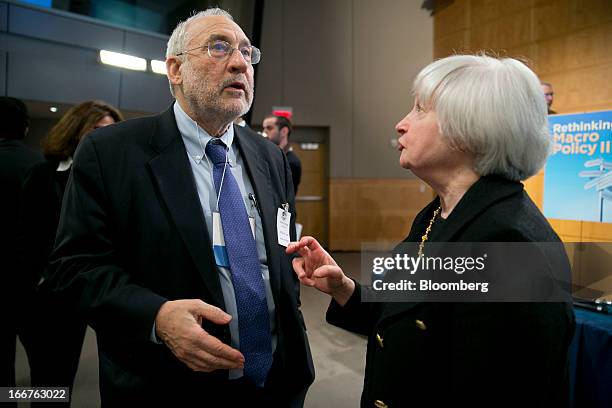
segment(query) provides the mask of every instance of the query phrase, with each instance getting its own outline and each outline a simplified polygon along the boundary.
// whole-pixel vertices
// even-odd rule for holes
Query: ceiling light
[[[157,73],[155,74],[166,75],[167,74],[165,61],[157,60],[152,60],[150,61],[151,65],[151,68],[152,72]]]
[[[118,53],[105,50],[101,50],[99,54],[101,62],[105,64],[133,70],[146,71],[147,67],[147,63],[145,59],[125,54]]]
[[[58,111],[58,108],[54,106],[52,106],[49,108],[50,112],[55,113]]]

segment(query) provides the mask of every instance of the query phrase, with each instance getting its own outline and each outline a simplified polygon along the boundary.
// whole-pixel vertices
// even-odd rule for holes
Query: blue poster
[[[549,116],[549,128],[553,143],[552,153],[546,164],[544,176],[544,213],[546,217],[558,219],[603,222],[612,222],[612,111],[597,112],[578,114],[556,115]]]

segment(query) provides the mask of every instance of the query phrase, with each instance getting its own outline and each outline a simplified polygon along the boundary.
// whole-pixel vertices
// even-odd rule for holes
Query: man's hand
[[[165,302],[158,312],[155,320],[157,336],[168,346],[175,356],[194,371],[210,372],[219,369],[232,369],[244,367],[244,356],[237,350],[223,343],[219,339],[208,334],[202,327],[202,321],[207,320],[217,324],[228,324],[231,319],[230,315],[218,308],[205,303],[200,300],[178,300]]]
[[[296,274],[301,283],[307,286],[314,287],[323,292],[331,295],[340,305],[344,306],[353,293],[355,288],[354,282],[345,275],[342,270],[328,252],[323,249],[314,237],[305,236],[298,242],[291,243],[286,250],[287,255],[297,252],[302,257],[293,259],[293,267]]]

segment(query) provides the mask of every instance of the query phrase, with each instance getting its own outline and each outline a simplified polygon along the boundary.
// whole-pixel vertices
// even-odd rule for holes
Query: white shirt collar
[[[57,168],[56,171],[66,171],[70,169],[73,162],[73,161],[72,157],[68,157],[67,159],[60,162],[59,163]]]
[[[178,128],[184,140],[188,154],[194,158],[197,161],[201,160],[205,154],[204,150],[207,144],[213,137],[198,125],[197,122],[187,115],[176,100],[173,107]],[[219,137],[226,145],[231,152],[231,149],[234,137],[234,129],[233,125],[230,125],[225,133]]]

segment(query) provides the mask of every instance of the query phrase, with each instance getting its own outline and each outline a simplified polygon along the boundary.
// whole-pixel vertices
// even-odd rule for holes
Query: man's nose
[[[239,49],[233,49],[229,58],[228,64],[229,68],[233,71],[241,72],[245,72],[250,64],[245,58],[242,54]]]

